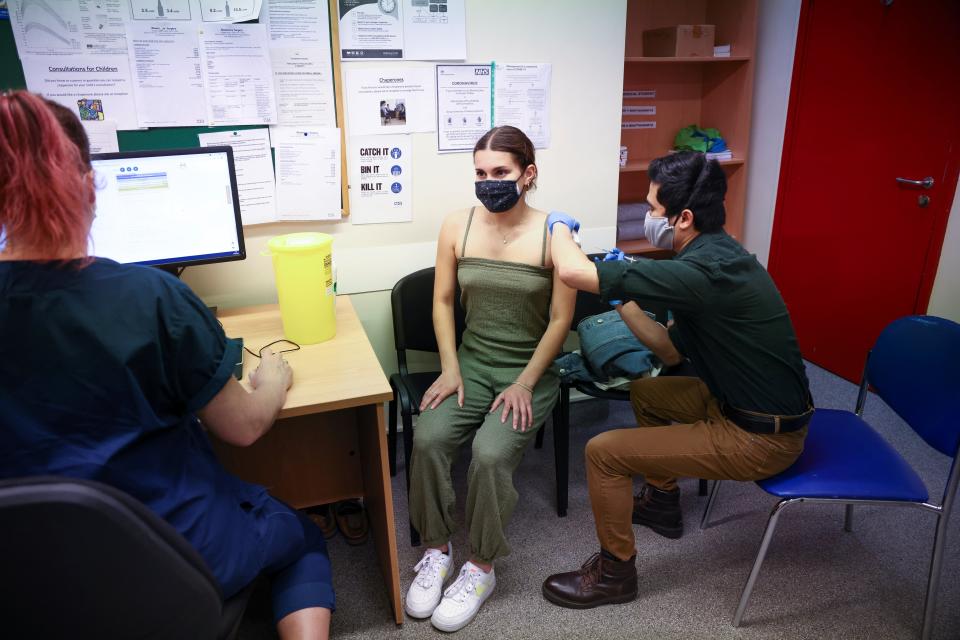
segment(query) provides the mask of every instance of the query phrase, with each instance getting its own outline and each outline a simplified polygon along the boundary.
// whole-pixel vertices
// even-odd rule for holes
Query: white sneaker
[[[476,615],[484,601],[490,596],[496,584],[495,574],[492,567],[488,574],[469,561],[464,564],[456,581],[446,590],[440,603],[434,611],[431,620],[433,626],[442,631],[453,632],[465,627]]]
[[[405,601],[405,609],[408,615],[414,618],[427,618],[431,616],[441,600],[443,584],[450,573],[452,565],[452,544],[448,543],[448,550],[446,554],[437,549],[428,549],[414,568],[418,573],[408,589]]]

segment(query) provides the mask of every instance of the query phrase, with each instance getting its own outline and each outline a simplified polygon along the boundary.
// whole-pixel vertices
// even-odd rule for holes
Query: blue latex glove
[[[618,248],[614,247],[604,256],[603,260],[604,262],[611,261],[622,261],[625,259],[625,255],[623,251]]]
[[[625,254],[619,248],[613,248],[606,254],[602,260],[603,262],[612,261],[621,261],[625,259]],[[609,300],[608,303],[613,307],[622,304],[622,300]],[[601,262],[601,259],[595,257],[594,260],[597,263]]]
[[[554,224],[561,223],[567,226],[571,232],[575,232],[579,230],[580,226],[579,222],[571,216],[562,212],[554,211],[549,214],[547,221],[547,225],[552,235],[553,228]]]

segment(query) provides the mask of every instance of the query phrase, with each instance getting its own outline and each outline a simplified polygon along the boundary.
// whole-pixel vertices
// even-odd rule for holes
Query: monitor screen
[[[245,251],[232,149],[228,147],[201,148],[98,154],[92,156],[96,188],[96,216],[91,227],[89,255],[113,259],[121,263],[134,263],[172,267],[244,259]]]

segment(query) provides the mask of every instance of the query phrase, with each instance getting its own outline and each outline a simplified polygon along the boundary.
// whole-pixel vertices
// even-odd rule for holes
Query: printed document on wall
[[[348,68],[345,72],[345,81],[347,112],[351,135],[378,135],[433,131],[435,127],[435,111],[433,70],[429,68],[392,66],[377,68]]]
[[[277,104],[277,118],[279,124],[293,126],[308,125],[316,127],[336,127],[336,110],[330,48],[303,47],[299,48],[271,48],[271,60]]]
[[[17,49],[21,58],[31,55],[126,55],[125,28],[126,6],[118,0],[12,0],[9,4],[9,17]]]
[[[127,41],[139,124],[144,127],[198,126],[206,123],[204,88],[200,66],[198,28],[190,22],[166,22],[144,21],[129,24],[127,34]]]
[[[341,143],[340,130],[336,128],[304,128],[279,126],[272,129],[271,134],[275,152],[277,211],[278,220],[339,220],[342,214],[341,193]]]
[[[408,222],[412,220],[412,165],[410,137],[403,135],[350,137],[348,162],[350,181],[350,217],[353,224]]]
[[[329,6],[327,0],[266,0],[262,8],[259,22],[267,27],[269,42],[271,47],[321,47],[327,50],[329,59],[330,43]]]
[[[260,17],[262,0],[199,0],[201,18],[203,22],[212,22],[233,23],[249,21]]]
[[[491,106],[491,65],[464,64],[466,65],[436,65],[438,152],[472,151],[477,140],[490,128]]]
[[[269,131],[265,128],[198,134],[198,139],[201,147],[222,146],[229,146],[233,148],[234,163],[242,221],[245,226],[276,221],[274,173],[271,155]]]
[[[536,148],[548,148],[550,143],[550,112],[551,64],[495,63],[494,94],[494,126],[512,125],[521,129],[531,140]]]
[[[133,22],[162,21],[193,22],[200,22],[200,0],[126,0],[130,6],[130,16]]]
[[[207,24],[200,27],[200,49],[201,67],[206,95],[207,124],[212,125],[275,124],[277,119],[273,81],[265,27],[260,24]]]
[[[96,121],[109,120],[115,122],[119,130],[138,129],[136,108],[127,56],[93,56],[45,56],[26,56],[21,59],[27,88],[67,107],[83,121]]]
[[[403,57],[404,42],[401,0],[338,0],[339,17],[339,32],[342,60],[371,59],[399,59]]]
[[[83,127],[88,137],[90,150],[90,154],[109,153],[114,153],[119,151],[116,122],[105,121],[86,121],[82,122]]]
[[[465,60],[466,54],[465,16],[464,0],[402,0],[403,37],[404,45],[403,58],[410,60]]]

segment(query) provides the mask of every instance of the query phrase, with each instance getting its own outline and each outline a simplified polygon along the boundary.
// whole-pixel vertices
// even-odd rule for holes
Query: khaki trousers
[[[592,438],[587,444],[585,454],[588,483],[597,532],[602,548],[622,560],[629,560],[636,551],[631,518],[633,502],[633,476],[642,475],[651,486],[664,490],[675,490],[677,476],[721,480],[751,481],[771,476],[789,467],[802,451],[807,428],[789,433],[765,435],[751,433],[742,429],[723,415],[718,401],[698,377],[660,377],[635,380],[631,386],[631,401],[638,424],[637,428],[611,430]]]

